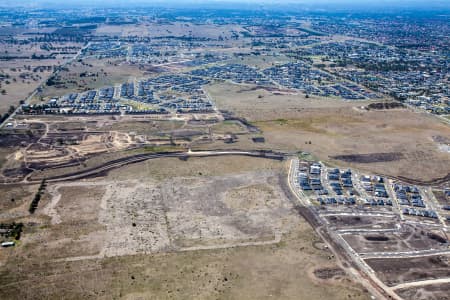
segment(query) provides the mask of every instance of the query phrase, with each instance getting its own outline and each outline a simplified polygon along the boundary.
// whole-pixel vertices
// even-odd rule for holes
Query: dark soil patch
[[[6,169],[3,171],[3,175],[6,177],[21,177],[21,178],[27,175],[33,171],[30,169],[29,169],[23,165],[22,167],[18,168]]]
[[[365,239],[371,241],[388,241],[389,239],[388,237],[384,236],[365,236]]]
[[[245,126],[250,133],[260,133],[260,132],[259,128],[255,126],[248,122],[245,118],[241,118],[234,116],[232,112],[224,110],[219,111],[221,112],[223,116],[225,121],[236,121],[240,122],[243,126]]]
[[[420,280],[441,278],[450,276],[450,269],[449,256],[441,255],[434,255],[436,256],[403,258],[382,258],[366,259],[365,261],[377,274],[381,280],[389,286],[393,286],[403,282],[415,281]]]
[[[403,158],[403,154],[399,152],[392,152],[388,153],[379,153],[363,154],[359,154],[341,155],[330,157],[333,159],[335,159],[347,162],[354,163],[371,163],[386,162],[399,160]]]
[[[265,143],[265,138],[263,137],[253,137],[252,140],[254,143]]]
[[[367,225],[372,223],[370,219],[368,218],[362,218],[359,216],[331,216],[327,218],[331,224],[338,226],[342,226],[363,225]]]
[[[445,238],[437,234],[433,233],[429,233],[427,234],[430,239],[435,240],[442,244],[444,244],[448,242]]]
[[[337,276],[344,276],[346,275],[344,270],[340,268],[320,268],[322,269],[317,269],[313,272],[316,277],[320,279],[331,279]]]
[[[405,289],[401,289],[396,291],[403,299],[425,299],[424,296],[428,300],[450,300],[450,294],[449,296],[450,287],[450,283],[445,283],[443,284],[439,284],[427,285]]]
[[[380,102],[376,103],[372,103],[367,106],[366,105],[366,109],[371,110],[377,110],[392,109],[401,108],[405,108],[405,105],[399,102]]]
[[[15,147],[27,145],[35,142],[39,139],[39,135],[29,134],[14,134],[0,133],[0,143],[1,147]]]

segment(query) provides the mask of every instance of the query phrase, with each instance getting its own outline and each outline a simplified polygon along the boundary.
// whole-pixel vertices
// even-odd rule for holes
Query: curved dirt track
[[[46,178],[46,182],[54,182],[74,180],[97,176],[101,174],[104,174],[110,170],[134,163],[141,162],[146,160],[167,157],[177,157],[181,159],[187,159],[190,157],[205,157],[214,156],[237,155],[266,158],[268,159],[283,160],[285,155],[281,153],[268,152],[264,151],[246,151],[233,150],[229,151],[219,151],[173,152],[152,153],[140,154],[113,160],[92,168],[87,169],[66,174]],[[36,183],[41,181],[41,179],[37,179],[33,180],[28,180],[24,183]]]

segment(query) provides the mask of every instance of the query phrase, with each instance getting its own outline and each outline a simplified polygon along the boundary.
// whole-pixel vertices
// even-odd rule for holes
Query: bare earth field
[[[352,247],[355,251],[360,253],[369,252],[380,252],[384,251],[391,252],[420,250],[433,249],[439,249],[446,250],[448,246],[446,243],[442,243],[433,238],[434,236],[430,233],[416,228],[408,227],[400,233],[383,233],[379,234],[375,233],[365,234],[360,233],[344,235],[343,237]]]
[[[360,228],[365,229],[395,229],[398,222],[396,218],[392,217],[390,220],[385,217],[381,218],[370,216],[330,216],[325,218],[329,224],[331,226],[335,227],[337,230],[344,229]]]
[[[274,149],[304,150],[312,153],[320,159],[331,163],[382,174],[425,180],[443,177],[450,173],[450,155],[440,150],[438,144],[432,140],[434,136],[450,137],[450,129],[435,118],[423,113],[416,113],[406,109],[368,111],[360,108],[366,102],[346,102],[339,100],[317,98],[313,96],[307,99],[302,95],[277,95],[264,90],[254,90],[228,84],[211,85],[208,90],[220,109],[232,111],[238,116],[247,118],[262,131],[266,141],[265,146]],[[341,155],[364,155],[365,160],[351,160],[341,161],[334,158]],[[367,156],[375,155],[377,159],[367,159]],[[399,155],[385,155],[390,153]]]
[[[436,255],[434,256],[430,256],[407,258],[395,258],[391,259],[387,258],[367,259],[366,262],[369,266],[373,268],[379,278],[389,286],[393,286],[401,283],[414,281],[450,277],[449,257],[444,255]]]
[[[430,300],[446,300],[450,299],[448,292],[450,289],[450,283],[443,284],[427,285],[427,286],[411,288],[407,289],[402,289],[397,291],[399,295],[407,299]]]
[[[45,194],[34,217],[25,218],[26,229],[20,242],[14,249],[4,249],[0,274],[0,299],[68,298],[127,299],[183,299],[187,298],[206,299],[267,299],[271,298],[296,299],[369,299],[367,292],[341,269],[328,250],[314,247],[320,240],[309,225],[298,215],[282,190],[279,181],[285,179],[285,162],[243,157],[219,157],[182,161],[175,159],[154,160],[128,166],[111,172],[105,177],[83,181],[48,184]],[[35,286],[32,291],[22,288],[23,284]]]

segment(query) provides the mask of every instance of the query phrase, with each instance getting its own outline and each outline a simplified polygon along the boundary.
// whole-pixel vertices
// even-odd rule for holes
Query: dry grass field
[[[329,251],[316,245],[320,240],[309,225],[298,215],[282,190],[279,181],[285,180],[286,162],[236,156],[232,157],[199,158],[182,161],[175,159],[154,160],[132,165],[110,172],[106,177],[83,181],[49,184],[35,216],[22,219],[26,225],[20,242],[15,248],[2,250],[0,277],[0,298],[5,299],[65,298],[70,299],[90,298],[101,299],[272,299],[369,299],[368,293],[341,270]],[[20,191],[23,199],[30,196],[28,192]],[[24,285],[34,287],[27,290]]]
[[[38,103],[40,99],[47,99],[64,95],[73,92],[80,92],[114,85],[133,80],[142,77],[147,73],[147,69],[138,65],[132,65],[125,62],[125,59],[104,59],[88,58],[81,61],[75,61],[67,66],[68,70],[59,71],[57,80],[58,84],[50,86],[44,86],[43,91],[33,100]]]
[[[395,176],[403,176],[416,179],[428,180],[445,176],[450,172],[450,154],[440,149],[435,137],[450,138],[450,128],[428,114],[413,112],[407,109],[383,110],[378,111],[361,109],[365,102],[346,102],[339,100],[318,98],[313,96],[306,98],[302,95],[277,95],[268,91],[227,84],[209,86],[208,91],[220,109],[232,111],[238,116],[247,118],[262,130],[266,141],[265,146],[273,149],[302,150],[310,152],[322,160],[330,163],[377,173]],[[375,155],[381,153],[401,154],[395,160],[385,161],[375,160],[369,163],[353,160],[341,161],[333,158],[340,155]]]
[[[11,105],[17,106],[20,100],[23,100],[31,94],[40,84],[45,82],[49,76],[53,73],[53,68],[62,64],[69,59],[73,57],[82,46],[82,44],[69,42],[63,43],[54,42],[50,50],[40,46],[46,43],[32,43],[20,45],[15,45],[0,43],[1,52],[0,55],[7,57],[14,57],[16,59],[0,60],[0,114],[6,113]],[[43,56],[43,59],[32,59],[32,55],[39,56]]]
[[[217,39],[220,35],[224,38],[230,38],[232,30],[239,32],[243,30],[241,26],[235,25],[224,25],[220,26],[211,24],[212,25],[207,25],[203,24],[201,25],[185,22],[174,22],[169,24],[161,24],[151,23],[136,25],[102,25],[96,30],[96,34],[100,35],[123,36],[146,36],[150,37],[187,36],[209,38]]]
[[[47,60],[40,60],[20,59],[22,60],[0,61],[0,76],[8,76],[5,79],[0,81],[0,114],[6,113],[11,105],[18,106],[20,100],[24,100],[26,98],[42,83],[53,73],[53,67],[61,64],[62,60],[51,59]]]
[[[269,68],[275,65],[290,63],[293,60],[283,55],[277,56],[261,56],[249,55],[247,56],[238,58],[234,58],[227,61],[226,62],[226,63],[235,64],[242,64],[261,69]]]

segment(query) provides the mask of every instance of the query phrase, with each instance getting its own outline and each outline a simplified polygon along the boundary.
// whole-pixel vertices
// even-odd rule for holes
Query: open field
[[[0,114],[6,113],[11,105],[18,107],[20,101],[28,97],[40,84],[44,83],[53,72],[55,67],[62,65],[64,62],[73,57],[82,46],[80,43],[53,43],[50,49],[45,48],[45,43],[32,43],[20,45],[13,45],[1,43],[0,47],[5,58],[9,57],[15,59],[10,59],[0,60],[0,91],[1,95],[0,108]]]
[[[367,259],[366,262],[376,272],[378,277],[389,286],[392,286],[406,282],[431,279],[450,277],[449,261],[449,257],[444,255],[437,255],[435,256],[431,256],[408,258],[391,258]]]
[[[400,296],[407,299],[428,300],[446,300],[450,299],[448,292],[450,289],[450,283],[446,283],[442,284],[429,285],[423,286],[406,289],[402,289],[397,291]]]
[[[260,89],[254,90],[228,84],[210,86],[208,90],[219,108],[233,112],[238,116],[247,118],[263,131],[267,147],[274,149],[304,150],[312,153],[320,159],[336,165],[344,165],[381,174],[426,180],[443,177],[450,173],[450,155],[439,150],[439,145],[433,140],[434,136],[450,137],[450,129],[433,117],[423,113],[416,113],[406,109],[371,111],[360,109],[364,102],[346,102],[338,100],[317,98],[313,96],[307,99],[302,95],[279,95]],[[341,155],[377,154],[380,153],[402,153],[394,160],[382,161],[378,159],[369,163],[354,161],[341,161],[332,158]]]
[[[244,57],[231,59],[226,61],[226,63],[237,64],[242,64],[261,69],[268,68],[274,65],[283,64],[285,64],[291,62],[292,60],[285,56],[246,56]]]
[[[0,274],[0,297],[5,298],[58,298],[69,295],[74,298],[127,299],[195,298],[202,299],[219,298],[262,299],[274,297],[288,299],[344,299],[369,299],[367,292],[348,277],[326,249],[319,250],[314,246],[321,240],[295,211],[280,186],[279,181],[285,179],[285,162],[244,157],[218,157],[214,158],[194,158],[183,161],[176,159],[154,160],[128,166],[111,172],[106,177],[85,181],[48,184],[44,198],[33,218],[34,223],[26,226],[20,244],[13,249],[5,249]],[[36,291],[20,288],[23,283],[39,287]]]
[[[226,83],[220,83],[207,86],[206,89],[209,93],[220,110],[225,110],[233,112],[236,116],[243,117],[253,122],[280,119],[292,119],[297,117],[302,113],[312,110],[325,109],[336,110],[340,108],[350,108],[357,105],[362,106],[370,102],[364,101],[351,102],[339,100],[332,98],[328,98],[311,95],[307,98],[300,92],[285,89],[269,91],[263,88],[257,87],[253,85],[241,85]]]
[[[17,107],[20,101],[26,98],[42,83],[52,74],[54,66],[60,65],[64,60],[58,59],[35,60],[27,59],[20,59],[22,60],[0,61],[0,79],[3,75],[5,78],[0,81],[0,114],[6,113],[11,105]]]
[[[363,229],[395,229],[397,224],[398,224],[398,220],[394,217],[390,218],[389,219],[385,217],[379,218],[371,216],[330,216],[324,218],[329,222],[330,226],[334,227],[338,230],[343,229],[350,229],[354,228]]]
[[[355,251],[360,253],[365,252],[381,252],[383,251],[392,252],[421,250],[434,249],[439,249],[446,250],[448,246],[445,238],[438,234],[426,231],[426,230],[415,228],[413,226],[409,226],[403,229],[400,233],[361,233],[344,235],[343,237],[351,246]]]
[[[185,161],[174,158],[163,158],[155,160],[151,160],[138,164],[129,165],[118,170],[114,170],[109,173],[108,177],[119,181],[127,179],[139,179],[150,175],[153,178],[159,180],[181,176],[185,177],[198,176],[218,176],[235,173],[246,172],[252,172],[261,171],[274,172],[283,168],[286,162],[259,158],[255,158],[240,156],[224,156],[222,157],[190,158]]]
[[[89,58],[81,60],[75,61],[68,65],[66,69],[59,72],[55,80],[56,84],[49,86],[44,86],[42,93],[35,97],[34,102],[39,103],[40,98],[48,100],[49,98],[61,96],[73,92],[80,92],[103,87],[116,85],[142,77],[146,74],[148,75],[146,68],[126,63],[124,59],[104,59]]]
[[[199,25],[186,22],[173,22],[169,24],[162,24],[150,23],[137,25],[103,25],[96,30],[97,35],[135,36],[158,37],[174,37],[186,36],[212,38],[217,38],[221,36],[224,38],[229,38],[233,30],[238,32],[243,30],[241,26],[237,25],[220,26],[216,25],[198,24]]]
[[[0,203],[0,220],[10,220],[19,219],[28,215],[28,210],[29,204],[37,190],[37,185],[15,185],[13,186],[0,186],[0,192],[2,196],[2,199]]]

